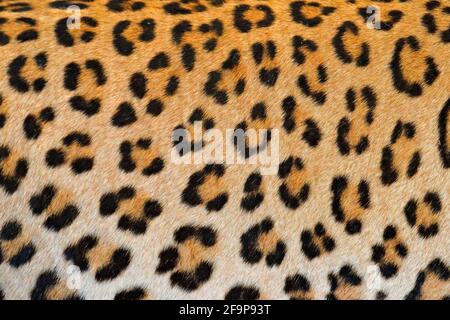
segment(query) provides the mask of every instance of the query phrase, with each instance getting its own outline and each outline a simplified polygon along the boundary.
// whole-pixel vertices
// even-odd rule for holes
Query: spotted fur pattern
[[[0,299],[441,299],[450,298],[450,199],[450,2],[444,0],[10,0],[0,0]],[[176,128],[186,135],[198,120],[203,130],[268,128],[267,141],[279,130],[280,163],[274,175],[264,175],[256,165],[217,163],[182,165],[171,162],[171,154],[197,153],[209,143],[204,140],[174,140]],[[379,7],[380,28],[367,27],[370,5]],[[242,158],[250,159],[265,147],[245,143]],[[71,25],[79,14],[78,28]]]

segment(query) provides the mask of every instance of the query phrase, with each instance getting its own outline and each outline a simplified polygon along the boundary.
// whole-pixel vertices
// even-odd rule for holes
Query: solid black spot
[[[260,293],[258,289],[254,287],[247,287],[239,285],[230,289],[226,295],[225,296],[225,300],[255,300],[259,299],[260,295]]]
[[[241,202],[241,206],[244,210],[248,211],[252,211],[258,207],[262,203],[264,199],[264,195],[261,193],[256,193],[254,194],[250,194],[244,197]]]
[[[251,111],[251,117],[254,121],[259,119],[264,120],[266,117],[266,107],[264,103],[259,103],[255,104]]]
[[[191,31],[192,31],[192,26],[190,22],[185,20],[176,25],[172,30],[172,39],[175,44],[180,44],[185,33]]]
[[[427,57],[426,59],[427,69],[424,75],[425,83],[428,85],[432,85],[436,79],[437,79],[440,74],[440,72],[437,65],[435,63],[433,58],[431,57]]]
[[[178,262],[179,256],[178,251],[175,247],[170,247],[160,252],[159,257],[159,263],[156,270],[157,273],[164,273],[173,270],[176,266]]]
[[[355,36],[359,36],[359,30],[357,26],[351,21],[345,21],[338,29],[338,30],[332,41],[337,57],[343,62],[347,64],[351,63],[355,61],[357,66],[362,67],[369,65],[369,46],[366,42],[360,43],[361,52],[359,56],[355,57],[352,56],[351,52],[349,52],[345,46],[344,37],[348,32]]]
[[[245,183],[244,188],[244,192],[251,192],[256,191],[258,190],[260,185],[261,185],[262,180],[262,176],[258,173],[255,172],[255,173],[250,174]]]
[[[426,226],[420,225],[418,229],[419,234],[423,237],[426,238],[428,238],[437,235],[439,231],[439,227],[437,223],[433,223],[428,226]]]
[[[201,228],[197,228],[197,234],[199,237],[201,241],[201,242],[204,246],[211,247],[216,244],[216,234],[214,230],[208,227],[199,227]]]
[[[75,160],[71,163],[71,167],[74,173],[76,174],[80,174],[84,172],[89,171],[91,170],[94,164],[94,160],[92,158],[88,158],[84,157],[85,158],[79,158]]]
[[[51,107],[47,107],[40,111],[39,117],[42,121],[49,122],[54,120],[55,116],[53,109]]]
[[[204,91],[207,96],[211,96],[214,98],[215,102],[219,104],[224,105],[228,102],[228,96],[227,92],[218,88],[218,83],[221,81],[222,77],[222,73],[218,71],[213,71],[208,74],[208,78],[207,81],[204,86]]]
[[[64,252],[65,259],[72,262],[75,265],[79,267],[82,272],[89,270],[89,262],[86,256],[86,254],[98,244],[98,239],[92,235],[88,235],[81,238],[77,243],[70,246],[65,249]]]
[[[16,238],[21,233],[22,229],[21,225],[16,221],[10,221],[6,223],[5,223],[0,232],[0,239],[6,241],[10,241]]]
[[[162,211],[162,207],[158,201],[149,201],[145,203],[144,208],[144,213],[147,218],[154,218],[160,215]]]
[[[179,15],[190,14],[192,11],[189,9],[183,8],[179,2],[172,2],[165,4],[163,7],[166,12],[172,15]]]
[[[17,268],[22,266],[30,261],[36,252],[36,250],[33,244],[29,244],[25,246],[9,260],[9,264],[14,267]]]
[[[30,198],[29,204],[30,208],[35,215],[40,215],[43,211],[47,209],[57,192],[57,190],[52,186],[51,185],[44,187],[44,188],[40,194],[35,195]]]
[[[56,38],[59,44],[64,46],[66,47],[70,47],[74,45],[74,39],[72,35],[70,33],[68,29],[68,25],[69,19],[67,18],[63,18],[59,20],[58,20],[55,26],[54,30]]]
[[[0,45],[3,46],[7,45],[10,41],[10,37],[2,31],[0,31]]]
[[[380,265],[380,271],[383,277],[386,278],[390,278],[396,274],[398,270],[398,268],[395,264],[391,263],[383,263],[381,264]]]
[[[443,167],[446,168],[450,168],[450,142],[447,137],[450,129],[450,99],[448,99],[439,114],[438,123],[438,130],[439,136],[438,147]]]
[[[63,151],[60,149],[52,149],[48,151],[46,155],[46,162],[48,166],[53,168],[61,165],[64,164],[65,160],[65,156],[64,151]]]
[[[104,69],[100,61],[96,60],[87,60],[85,64],[86,68],[92,70],[94,73],[96,80],[96,84],[99,86],[103,85],[106,83],[107,79]]]
[[[126,29],[130,26],[131,22],[128,20],[124,20],[119,22],[114,26],[113,31],[113,35],[114,39],[113,42],[114,46],[118,52],[120,54],[124,56],[128,56],[132,54],[134,50],[135,46],[133,42],[132,42],[127,39],[122,35]]]
[[[241,248],[240,253],[245,262],[252,264],[258,263],[263,257],[263,253],[258,245],[258,240],[261,235],[268,232],[272,229],[273,225],[270,220],[263,220],[261,223],[257,224],[252,227],[245,233],[241,237]]]
[[[412,157],[408,166],[407,171],[407,175],[408,177],[412,177],[416,174],[421,163],[421,157],[419,152],[415,152]]]
[[[355,150],[357,154],[362,154],[369,146],[369,141],[367,136],[363,136],[365,137],[361,137],[360,142],[356,145]]]
[[[146,294],[145,290],[139,287],[137,287],[132,289],[121,291],[115,295],[114,300],[138,300],[143,299],[146,295]]]
[[[46,293],[53,287],[57,284],[59,280],[56,274],[56,272],[48,270],[40,274],[33,289],[31,293],[31,300],[46,300]]]
[[[380,245],[374,245],[372,248],[372,261],[376,262],[377,263],[381,261],[384,257],[386,252],[384,247]]]
[[[37,139],[39,136],[41,132],[41,127],[36,118],[36,117],[32,115],[28,115],[25,119],[23,124],[23,128],[25,132],[25,136],[29,139]]]
[[[70,146],[74,144],[78,144],[81,146],[86,146],[90,145],[91,141],[89,135],[75,131],[67,135],[63,140],[63,144],[66,146]]]
[[[276,245],[276,247],[274,251],[270,253],[266,256],[266,263],[269,267],[276,266],[280,265],[282,262],[286,253],[286,246],[284,242],[280,241],[278,241]]]
[[[72,205],[68,205],[60,212],[51,215],[45,220],[44,225],[48,228],[57,232],[66,227],[70,225],[76,218],[79,214],[79,213],[78,209],[74,206]]]
[[[114,194],[113,193],[109,193],[104,195],[103,195],[100,200],[100,214],[104,216],[110,215],[114,213],[117,209],[118,207],[119,201],[118,197]]]
[[[310,191],[310,186],[306,182],[293,196],[288,186],[285,182],[279,188],[278,193],[280,198],[283,202],[287,208],[294,209],[296,209],[308,199]]]
[[[320,3],[315,2],[295,1],[290,4],[290,12],[291,16],[296,23],[302,24],[308,27],[315,27],[322,23],[323,21],[322,15],[327,16],[334,12],[337,9],[333,7],[322,7]],[[314,17],[307,17],[303,12],[304,7],[314,7],[321,8],[321,13]]]
[[[95,33],[88,31],[87,31],[82,34],[81,39],[83,42],[87,43],[93,40],[95,36]]]
[[[129,231],[137,235],[140,235],[145,233],[147,229],[147,224],[145,220],[144,219],[136,218],[125,215],[124,215],[120,217],[118,224],[118,228],[122,230]]]
[[[414,226],[416,222],[416,217],[417,203],[413,200],[409,200],[404,209],[404,211],[406,218],[408,222],[411,226]]]
[[[27,92],[29,89],[29,85],[27,81],[21,76],[21,72],[26,63],[27,59],[25,56],[21,55],[17,57],[9,64],[8,68],[7,73],[9,77],[9,82],[12,87],[18,91],[22,93]]]
[[[100,282],[116,278],[119,274],[123,272],[129,264],[131,260],[131,255],[129,251],[125,249],[121,248],[114,252],[110,262],[105,266],[96,271],[95,275],[95,279]]]
[[[235,7],[233,15],[234,15],[234,26],[240,31],[244,33],[246,33],[250,31],[252,27],[252,22],[244,18],[245,14],[249,9],[250,11],[250,6],[246,4],[242,4]]]
[[[309,291],[311,287],[309,281],[303,276],[299,274],[295,274],[295,275],[287,277],[285,281],[284,290],[285,293],[294,293],[299,291],[302,292],[307,292]]]
[[[129,199],[133,198],[136,194],[136,190],[132,187],[129,186],[121,188],[117,194],[118,198],[121,200]]]
[[[350,265],[346,265],[342,267],[339,272],[339,276],[348,284],[355,286],[361,285],[362,279],[355,273]]]
[[[450,270],[444,262],[439,258],[437,258],[433,260],[428,264],[427,269],[436,274],[441,280],[448,281],[450,278]]]
[[[310,260],[314,259],[316,257],[320,256],[320,250],[318,246],[313,242],[312,233],[308,230],[302,232],[301,237],[302,247],[301,245],[302,250],[306,257]]]
[[[323,245],[325,249],[327,252],[331,252],[336,247],[335,242],[331,237],[326,236],[323,240]]]
[[[433,34],[434,33],[437,31],[437,27],[435,19],[433,15],[428,13],[422,17],[422,25],[426,28],[428,32]]]
[[[164,160],[158,157],[153,160],[150,165],[143,169],[142,174],[148,176],[155,174],[161,171],[164,167]]]
[[[167,84],[165,89],[165,93],[166,95],[171,96],[175,94],[179,86],[179,78],[176,76],[171,76]]]
[[[67,65],[66,66],[64,72],[64,85],[66,89],[70,90],[74,90],[78,87],[79,79],[81,73],[81,69],[79,65],[75,63],[71,63]]]
[[[395,227],[391,225],[390,225],[386,227],[383,234],[383,238],[385,241],[393,239],[396,237],[397,232]]]
[[[239,96],[240,95],[244,92],[246,84],[246,83],[245,79],[239,79],[236,84],[234,90],[235,94]]]
[[[112,119],[112,124],[117,127],[121,127],[129,125],[137,121],[137,118],[134,110],[131,104],[127,102],[124,102],[118,106],[117,110]]]
[[[158,99],[151,99],[147,106],[147,113],[152,114],[150,115],[156,116],[160,115],[164,108],[163,103]]]
[[[46,80],[42,78],[37,78],[33,83],[33,88],[35,92],[39,92],[43,90],[44,89],[47,82]]]
[[[182,51],[182,62],[184,67],[187,71],[191,71],[193,70],[196,58],[196,53],[194,48],[189,44],[187,44],[183,46]]]
[[[404,70],[402,70],[401,59],[401,54],[407,45],[412,52],[418,52],[421,48],[420,44],[417,38],[413,36],[399,39],[396,43],[395,50],[390,63],[394,85],[398,91],[407,93],[411,97],[416,97],[422,95],[423,87],[419,82],[408,82],[404,76]],[[436,80],[440,73],[440,72],[432,57],[427,57],[425,61],[427,69],[424,75],[424,80],[427,85],[431,85]]]
[[[431,0],[433,1],[428,1],[425,6],[426,6],[427,10],[429,10],[430,11],[435,9],[439,7],[440,6],[440,2],[436,0]]]
[[[212,51],[216,48],[217,44],[217,40],[215,39],[211,39],[207,40],[204,44],[203,47],[207,52],[211,52]]]
[[[402,257],[405,257],[407,255],[408,251],[406,247],[402,244],[397,244],[395,247],[396,252]]]
[[[169,58],[166,53],[162,52],[157,54],[149,61],[148,66],[148,68],[151,70],[157,70],[163,68],[165,68],[169,66]]]
[[[322,105],[326,102],[327,98],[327,96],[325,92],[319,91],[313,91],[310,86],[308,80],[304,74],[303,74],[301,75],[300,75],[297,81],[297,84],[301,91],[301,92],[307,96],[312,98],[317,104]]]
[[[384,185],[389,185],[393,183],[397,180],[398,176],[397,172],[393,166],[393,160],[394,162],[392,149],[389,147],[384,147],[382,151],[382,158],[380,164],[380,168],[382,172],[381,179],[381,180]]]
[[[129,87],[133,94],[137,97],[141,99],[144,97],[147,90],[147,79],[143,73],[134,73],[131,77],[129,85]]]
[[[212,200],[208,201],[206,205],[206,209],[209,211],[220,211],[227,202],[228,200],[228,195],[225,193],[223,193],[221,194]]]
[[[100,109],[100,100],[98,99],[94,99],[89,101],[84,98],[85,97],[79,96],[74,96],[69,101],[71,106],[74,110],[82,112],[86,116],[90,117],[98,113]]]
[[[0,114],[0,129],[4,127],[6,122],[6,115],[4,114]]]
[[[321,134],[320,130],[315,121],[311,119],[307,119],[305,122],[306,127],[304,132],[303,133],[302,138],[307,142],[309,146],[314,147],[316,147],[319,143],[321,139]]]

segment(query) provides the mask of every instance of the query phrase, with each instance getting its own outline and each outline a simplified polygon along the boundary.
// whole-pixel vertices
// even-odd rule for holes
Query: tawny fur
[[[446,1],[374,1],[364,0],[270,1],[206,0],[176,1],[136,0],[22,1],[0,0],[0,297],[7,299],[120,298],[175,299],[286,299],[290,298],[325,299],[438,299],[449,298],[450,126],[450,4]],[[190,132],[194,117],[224,132],[245,123],[248,128],[279,130],[279,166],[273,175],[260,175],[260,166],[249,164],[176,164],[171,161],[173,130],[181,126]],[[381,29],[368,28],[365,13],[368,5],[380,8]],[[64,18],[77,16],[70,4],[80,6],[81,29],[67,29]]]

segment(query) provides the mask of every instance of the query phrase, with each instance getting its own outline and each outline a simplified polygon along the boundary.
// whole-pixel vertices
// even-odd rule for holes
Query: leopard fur
[[[9,299],[450,299],[450,3],[446,0],[19,0],[0,0],[0,246],[0,298]],[[171,153],[178,150],[172,134],[177,127],[190,132],[195,121],[201,121],[204,132],[212,129],[261,128],[279,132],[279,164],[274,175],[263,175],[257,165],[217,163],[178,164],[171,162]],[[187,141],[190,155],[206,146],[208,141]],[[378,27],[368,27],[373,7],[381,14]],[[261,149],[246,145],[245,159]]]

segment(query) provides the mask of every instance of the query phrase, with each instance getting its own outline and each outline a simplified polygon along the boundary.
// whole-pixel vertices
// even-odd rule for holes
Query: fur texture
[[[449,1],[393,0],[248,1],[230,0],[75,0],[1,0],[0,13],[0,297],[7,299],[289,299],[449,299],[450,84],[450,5]],[[173,139],[174,129],[193,130],[194,121],[202,121],[203,130],[249,128],[278,130],[280,163],[274,175],[263,175],[257,165],[220,163],[183,165],[172,163],[171,155],[178,145]],[[381,18],[378,28],[368,28],[368,6],[376,6]],[[191,155],[207,145],[207,141],[188,141]]]

